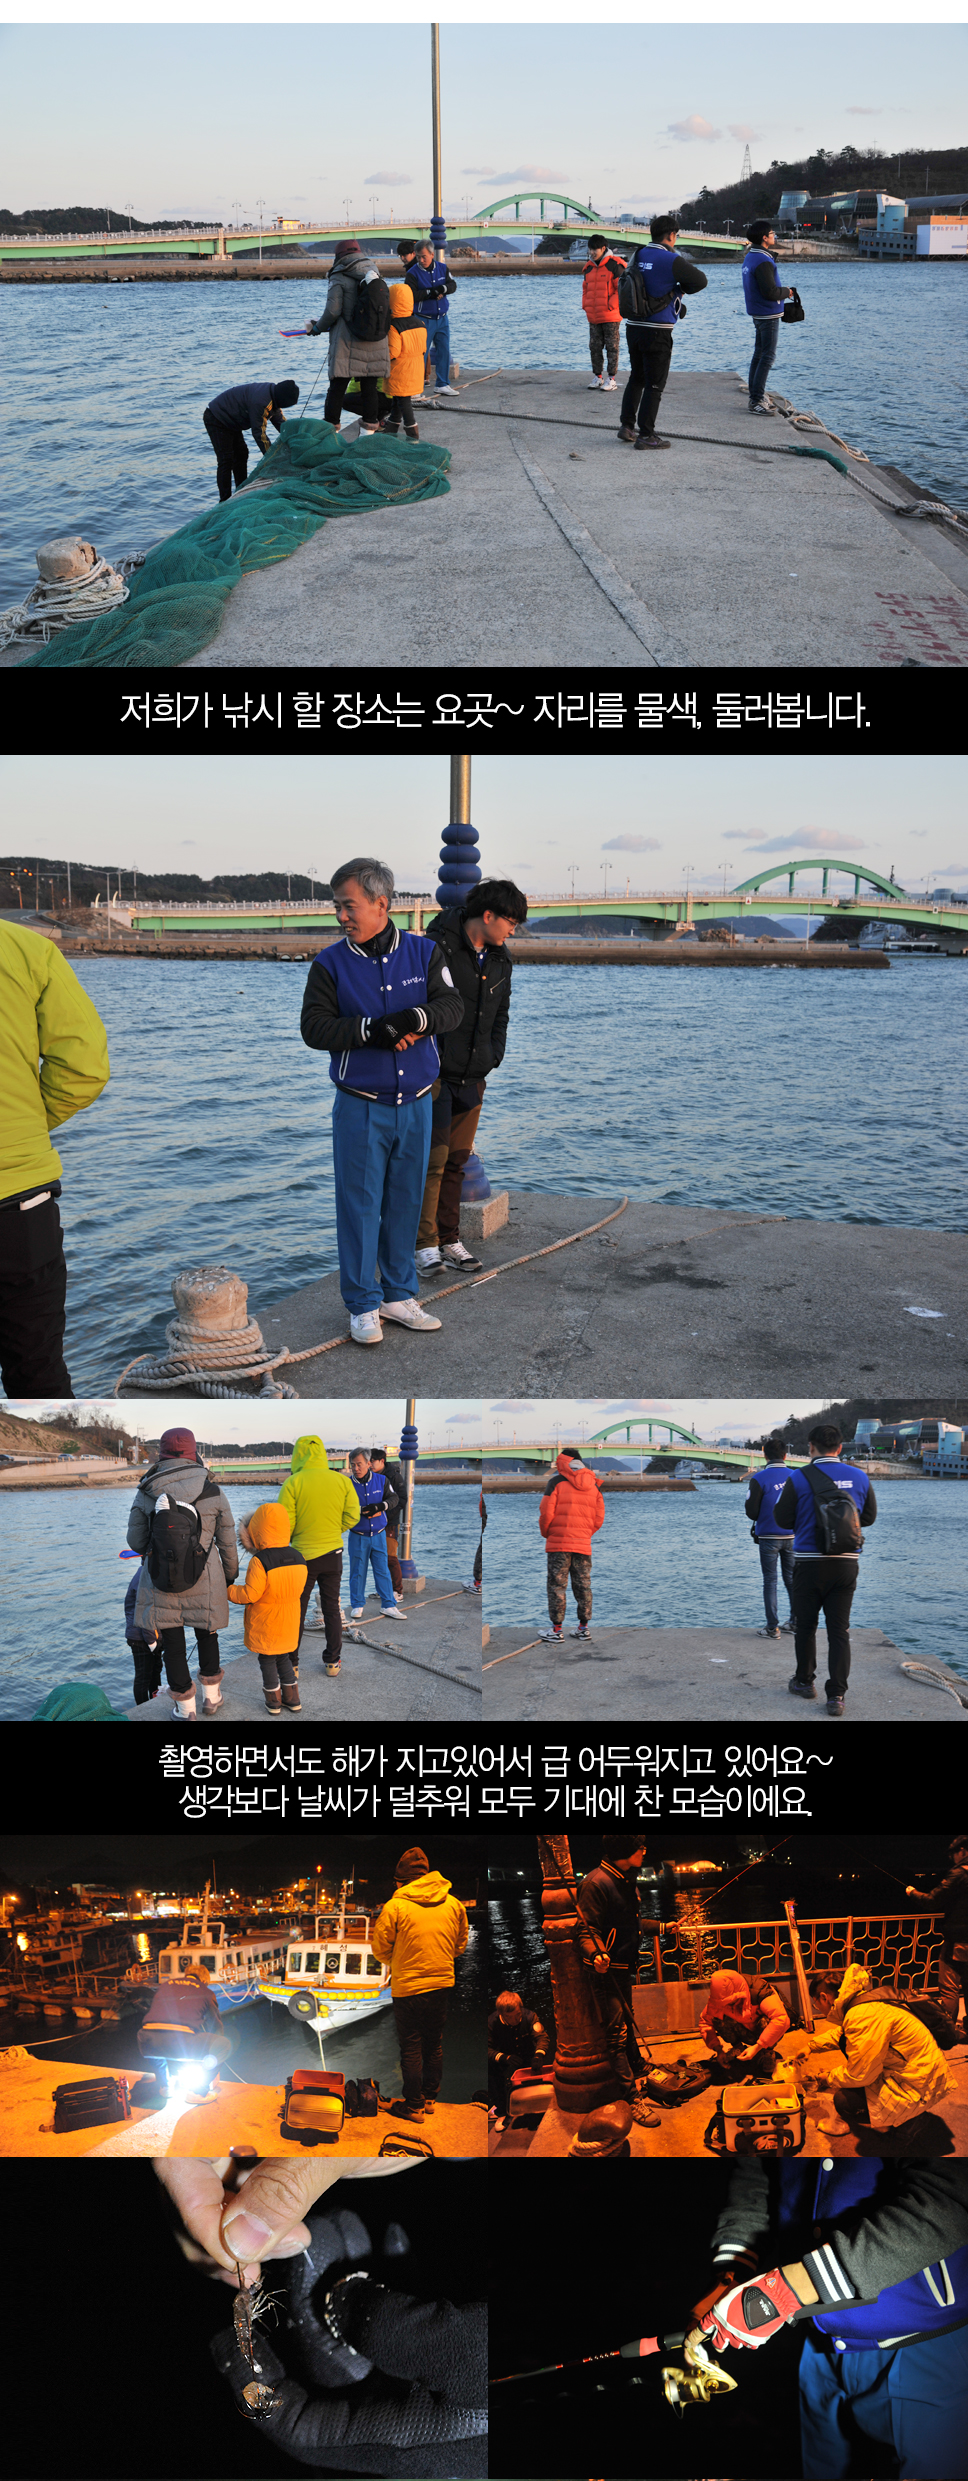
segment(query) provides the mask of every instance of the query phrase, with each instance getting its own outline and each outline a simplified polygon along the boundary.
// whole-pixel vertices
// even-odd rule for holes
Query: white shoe
[[[184,1720],[196,1718],[196,1698],[194,1688],[190,1695],[183,1698],[173,1695],[171,1710],[174,1719]]]
[[[399,1323],[416,1331],[430,1331],[439,1329],[442,1321],[424,1312],[416,1298],[400,1301],[383,1303],[379,1315],[384,1319]]]
[[[590,393],[603,387],[604,383],[603,379],[600,375],[587,385]]]
[[[360,1620],[364,1615],[364,1606],[356,1608],[351,1608],[349,1616],[352,1620]]]
[[[381,1606],[381,1615],[384,1619],[397,1621],[405,1623],[407,1615],[394,1604],[390,1606]]]
[[[436,394],[456,394],[460,392],[448,383],[439,383],[436,388]]]
[[[613,376],[602,382],[603,392],[614,392],[617,388],[617,381]]]
[[[360,1345],[375,1345],[382,1342],[382,1332],[379,1313],[374,1310],[350,1317],[350,1330],[351,1340]]]
[[[436,1244],[431,1247],[419,1249],[414,1253],[418,1276],[423,1277],[440,1272],[444,1262],[440,1249]]]
[[[202,1711],[204,1715],[214,1715],[222,1705],[223,1699],[221,1689],[217,1688],[214,1696],[204,1696]]]
[[[459,1241],[452,1244],[444,1244],[441,1251],[442,1263],[446,1266],[461,1269],[465,1271],[481,1269],[483,1262],[477,1258]]]
[[[751,413],[763,415],[770,415],[773,409],[763,401],[755,402],[750,399],[749,410]]]

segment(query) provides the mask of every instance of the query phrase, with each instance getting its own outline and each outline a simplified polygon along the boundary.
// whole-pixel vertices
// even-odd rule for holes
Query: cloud
[[[868,117],[883,117],[883,107],[846,107],[847,116]]]
[[[868,850],[865,840],[845,832],[840,828],[822,828],[812,827],[799,830],[789,836],[755,839],[756,848],[763,852],[786,852],[817,855],[820,859],[843,850]],[[753,846],[754,840],[747,837],[747,843]]]
[[[661,849],[660,840],[634,835],[621,835],[602,844],[600,849],[604,851],[616,850],[620,851],[637,852],[653,851]]]
[[[376,171],[364,177],[364,188],[410,186],[413,181],[413,176],[407,174],[384,171]]]
[[[482,1419],[481,1414],[468,1412],[459,1412],[445,1418],[445,1425],[467,1426],[480,1423]]]
[[[461,175],[474,176],[486,179],[494,177],[492,167],[461,167]]]
[[[746,142],[758,140],[760,135],[752,126],[745,124],[727,124],[728,132],[735,140]]]
[[[910,834],[919,840],[926,838],[929,832],[926,830],[910,830]]]
[[[722,134],[699,114],[693,114],[684,120],[667,125],[667,134],[682,142],[702,141],[711,142],[720,138]]]
[[[723,831],[723,840],[730,840],[739,841],[747,846],[763,841],[762,836],[754,834],[748,830],[733,830]]]
[[[550,183],[559,177],[549,168],[531,164],[523,164],[500,173],[492,172],[480,172],[479,177],[489,185],[503,185],[507,183],[532,182],[538,184],[542,182]]]

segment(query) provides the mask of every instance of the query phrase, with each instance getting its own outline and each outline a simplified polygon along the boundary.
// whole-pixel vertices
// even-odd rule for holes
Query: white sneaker
[[[395,1603],[389,1606],[381,1606],[381,1615],[384,1619],[405,1622],[407,1616]]]
[[[415,1298],[402,1301],[383,1303],[379,1315],[384,1319],[399,1323],[416,1331],[430,1331],[439,1329],[442,1322],[424,1311]]]
[[[773,409],[763,401],[754,402],[750,399],[749,410],[751,413],[763,415],[770,415]]]
[[[438,394],[456,394],[460,392],[448,383],[439,383],[435,392]]]
[[[602,382],[603,392],[614,392],[617,388],[617,381],[613,376]]]
[[[484,1263],[477,1258],[459,1241],[452,1244],[443,1244],[441,1252],[442,1262],[445,1266],[458,1268],[465,1271],[480,1269]]]
[[[360,1620],[364,1615],[364,1606],[356,1608],[351,1608],[349,1616],[352,1620]]]
[[[593,392],[603,387],[604,383],[603,377],[599,376],[590,383],[588,383],[589,392]]]
[[[360,1345],[375,1345],[382,1342],[382,1332],[379,1313],[375,1310],[350,1317],[350,1330],[351,1340]]]
[[[440,1248],[436,1245],[415,1251],[415,1261],[419,1277],[425,1277],[441,1270],[444,1263]]]

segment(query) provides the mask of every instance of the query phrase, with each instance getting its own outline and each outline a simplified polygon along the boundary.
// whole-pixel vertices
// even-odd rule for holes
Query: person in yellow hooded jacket
[[[348,1475],[331,1471],[324,1442],[315,1434],[306,1434],[294,1441],[290,1473],[279,1494],[279,1504],[291,1520],[291,1542],[306,1564],[306,1578],[301,1597],[300,1629],[305,1628],[312,1587],[318,1586],[325,1637],[324,1664],[328,1676],[336,1678],[341,1668],[342,1628],[340,1589],[342,1566],[342,1537],[360,1518],[359,1500]]]
[[[229,1600],[245,1606],[244,1642],[248,1650],[257,1653],[268,1712],[302,1711],[292,1654],[298,1654],[301,1619],[301,1598],[306,1579],[306,1564],[292,1544],[289,1516],[278,1502],[261,1505],[245,1522],[246,1539],[253,1552],[243,1583],[229,1585]]]
[[[450,1882],[431,1868],[426,1854],[419,1846],[406,1850],[396,1868],[396,1890],[371,1927],[372,1952],[391,1967],[391,1995],[400,2049],[403,2096],[385,2106],[395,2115],[417,2120],[432,2112],[441,2082],[443,2059],[443,2034],[449,1995],[455,1980],[455,1961],[467,1948],[469,1931],[466,1908],[452,1893]]]
[[[61,1161],[49,1132],[95,1102],[109,1079],[106,1031],[96,1010],[53,940],[4,921],[0,926],[0,1078],[4,1101],[0,1154],[0,1376],[7,1395],[73,1395],[63,1354],[67,1279],[59,1211]]]
[[[414,297],[409,285],[401,283],[389,287],[391,322],[389,336],[390,374],[383,384],[383,394],[391,400],[390,409],[380,425],[383,431],[397,436],[402,419],[407,439],[417,442],[419,434],[412,399],[422,397],[427,344],[427,328],[414,313]]]
[[[810,2055],[801,2063],[807,2075],[819,2076],[831,2093],[830,2105],[817,2121],[818,2132],[829,2135],[849,2134],[848,2119],[839,2117],[839,2103],[849,2112],[852,2126],[866,2121],[878,2132],[905,2125],[930,2108],[951,2089],[953,2081],[936,2041],[918,2017],[887,1993],[874,1989],[867,1968],[850,1964],[830,2005],[830,2020],[808,2037]]]

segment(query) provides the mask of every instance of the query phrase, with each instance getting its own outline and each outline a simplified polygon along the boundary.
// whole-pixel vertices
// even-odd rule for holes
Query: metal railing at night
[[[927,1992],[936,1988],[943,1943],[943,1920],[940,1913],[863,1913],[798,1920],[803,1963],[808,1973],[858,1964],[868,1968],[876,1984]],[[713,1971],[726,1970],[788,1978],[795,1971],[787,1921],[771,1919],[741,1922],[682,1922],[644,1926],[638,1978],[643,1982],[706,1982]]]

